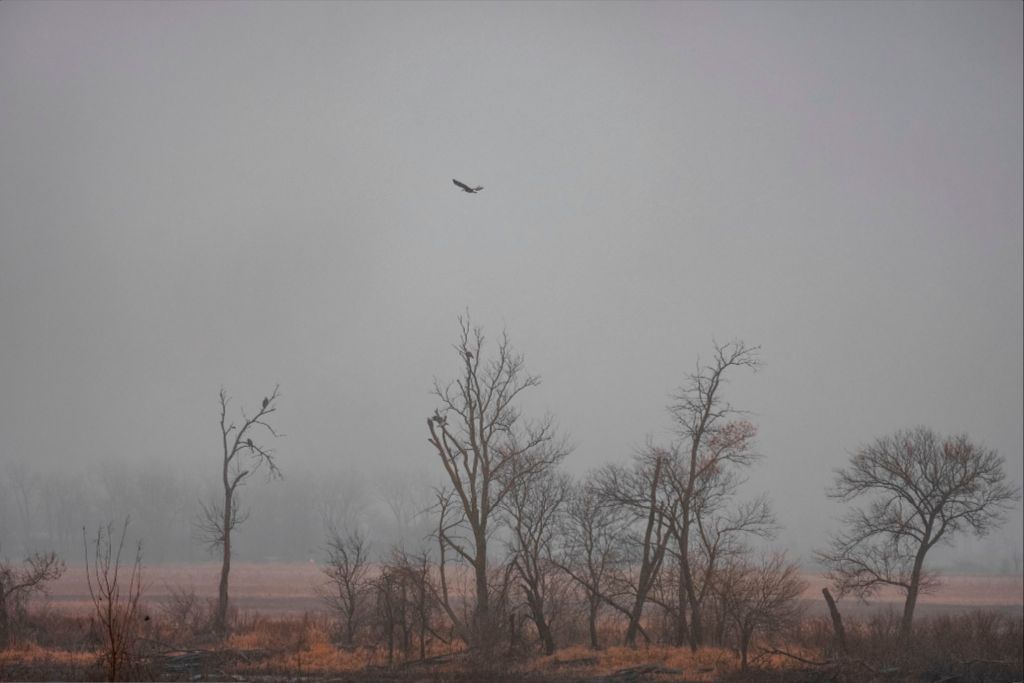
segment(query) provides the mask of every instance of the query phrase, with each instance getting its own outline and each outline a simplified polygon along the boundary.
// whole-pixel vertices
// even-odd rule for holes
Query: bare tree
[[[705,615],[707,600],[712,597],[715,578],[720,568],[750,552],[746,540],[756,537],[766,539],[774,538],[778,526],[766,496],[762,496],[725,509],[720,509],[712,504],[709,509],[698,508],[695,519],[700,542],[698,568],[693,573],[697,579],[697,594],[703,619]],[[723,641],[725,623],[724,606],[719,602],[715,638],[717,644]],[[730,485],[722,484],[723,488],[717,489],[726,496],[733,495],[728,490]]]
[[[675,632],[673,638],[677,646],[689,641],[691,649],[706,642],[705,623],[705,608],[716,573],[723,562],[747,552],[747,541],[752,537],[773,538],[777,525],[767,497],[762,495],[750,501],[738,502],[734,500],[738,489],[745,480],[722,455],[722,450],[715,444],[707,449],[688,510],[691,517],[686,557],[681,553],[683,520],[679,519],[674,526],[676,546],[674,557],[676,562],[674,606]],[[745,448],[754,431],[751,425],[739,422],[727,424],[723,431],[727,436],[724,440]],[[680,476],[678,467],[671,471],[671,487],[674,495],[680,496],[680,503],[676,509],[682,512],[682,485],[688,481],[688,477]],[[719,618],[717,635],[720,639],[722,622]]]
[[[831,497],[848,502],[863,496],[871,497],[866,508],[854,508],[845,518],[846,529],[834,537],[829,548],[816,554],[829,569],[829,577],[841,595],[869,596],[882,586],[893,586],[906,593],[900,633],[905,639],[911,636],[914,610],[919,593],[935,588],[938,580],[925,569],[925,556],[939,541],[947,541],[960,532],[969,531],[980,537],[1002,524],[1012,503],[1019,500],[1019,491],[1006,482],[1002,456],[970,441],[966,435],[943,438],[927,428],[919,427],[876,439],[852,455],[848,467],[838,470]]]
[[[280,395],[279,386],[275,386],[271,394],[263,398],[259,408],[251,417],[241,409],[241,427],[228,417],[229,396],[223,388],[219,391],[221,446],[222,453],[221,476],[223,499],[203,504],[198,526],[211,551],[220,550],[222,559],[217,606],[212,626],[216,633],[226,634],[229,596],[228,591],[232,549],[232,531],[246,519],[248,514],[239,511],[238,488],[262,467],[266,467],[269,478],[281,478],[275,459],[275,450],[263,444],[262,439],[282,436],[268,422],[269,416],[276,411],[276,404]]]
[[[602,499],[593,481],[587,481],[572,489],[565,515],[562,519],[560,538],[562,545],[558,561],[559,567],[582,587],[587,597],[587,622],[590,647],[595,650],[601,647],[597,630],[597,619],[602,605],[607,602],[617,605],[620,597],[616,592],[614,579],[624,563],[622,541],[624,523],[616,509]]]
[[[433,624],[435,609],[434,593],[431,581],[431,563],[428,553],[410,554],[400,549],[395,549],[392,553],[391,563],[400,570],[402,578],[408,589],[410,608],[410,617],[411,631],[415,632],[419,648],[419,656],[421,660],[426,658],[428,642],[433,638],[446,642],[436,631]]]
[[[760,366],[759,347],[750,347],[740,340],[716,345],[713,360],[689,375],[673,396],[674,402],[669,406],[681,443],[674,464],[667,473],[671,481],[678,514],[677,520],[672,529],[678,555],[679,625],[678,638],[687,629],[691,648],[695,650],[703,641],[701,610],[702,602],[694,576],[691,544],[697,509],[708,478],[713,477],[726,466],[747,466],[757,457],[750,448],[757,429],[749,421],[734,419],[740,412],[723,399],[721,390],[727,373],[734,368],[756,369]],[[690,621],[688,630],[684,623],[684,603],[689,606]]]
[[[747,670],[749,648],[753,638],[758,631],[775,633],[787,626],[796,623],[801,612],[798,600],[808,584],[800,577],[798,564],[787,561],[784,553],[773,553],[762,557],[759,562],[752,562],[746,558],[735,558],[716,576],[715,589],[724,607],[726,617],[734,628],[742,669]]]
[[[621,574],[628,587],[630,603],[625,606],[605,595],[605,602],[625,614],[629,618],[624,641],[630,647],[635,646],[637,634],[649,639],[641,624],[644,609],[650,594],[658,579],[673,532],[673,525],[676,514],[675,503],[667,498],[665,484],[665,471],[672,456],[662,449],[650,446],[647,450],[637,455],[632,468],[611,465],[595,473],[595,481],[601,498],[614,506],[630,520],[629,532],[622,535],[626,555],[634,566]]]
[[[382,639],[387,646],[388,666],[394,665],[395,650],[400,648],[406,662],[413,656],[414,646],[418,646],[418,656],[420,660],[426,659],[429,643],[434,640],[446,643],[450,641],[439,634],[434,622],[436,589],[431,581],[431,561],[426,553],[412,555],[395,546],[388,556],[380,561],[378,573],[369,583],[375,601],[372,622],[375,627],[378,644]]]
[[[122,570],[122,556],[125,546],[129,521],[126,517],[116,548],[113,542],[113,528],[111,524],[99,528],[93,546],[93,564],[89,563],[89,549],[84,526],[83,543],[85,547],[85,565],[89,594],[99,623],[103,631],[104,663],[109,681],[138,680],[138,673],[135,669],[140,622],[139,607],[142,590],[142,543],[137,543],[135,557],[128,574],[126,583]]]
[[[393,667],[397,639],[399,645],[404,641],[403,634],[410,632],[407,617],[408,608],[406,591],[401,571],[390,565],[384,565],[372,583],[376,598],[376,613],[380,635],[386,642],[388,667]]]
[[[65,565],[54,552],[48,553],[36,553],[28,557],[21,568],[16,567],[7,561],[0,561],[0,648],[9,645],[13,637],[12,629],[16,620],[24,611],[28,599],[34,594],[46,592],[47,584],[60,578],[65,569]]]
[[[347,532],[330,528],[327,551],[328,555],[326,565],[321,569],[327,578],[327,584],[318,591],[330,608],[340,617],[343,627],[343,642],[350,647],[355,644],[360,615],[363,610],[364,599],[371,587],[370,567],[369,560],[370,544],[364,535],[358,530]]]
[[[550,592],[556,579],[556,567],[552,560],[555,537],[559,529],[571,483],[567,474],[560,472],[545,472],[536,477],[516,477],[516,483],[504,503],[510,530],[510,561],[514,569],[531,618],[534,624],[546,655],[554,654],[556,647],[552,627]]]
[[[481,328],[472,326],[468,317],[459,317],[460,337],[454,346],[463,367],[461,377],[447,385],[435,380],[433,393],[442,406],[427,420],[430,443],[444,467],[451,488],[439,495],[446,501],[438,531],[442,562],[449,548],[473,569],[475,591],[472,629],[463,624],[457,630],[475,639],[474,645],[491,645],[497,624],[491,612],[491,597],[488,584],[489,540],[493,530],[494,515],[514,485],[516,476],[529,477],[559,462],[569,452],[566,443],[556,437],[553,418],[548,416],[536,421],[524,419],[515,403],[523,392],[540,384],[540,377],[526,373],[523,356],[514,350],[506,333],[499,340],[496,357],[484,360],[484,336]],[[445,609],[454,620],[458,618],[449,603]]]

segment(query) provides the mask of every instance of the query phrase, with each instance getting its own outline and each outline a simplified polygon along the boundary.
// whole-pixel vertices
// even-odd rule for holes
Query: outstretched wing
[[[467,185],[455,179],[452,179],[452,182],[457,186],[465,191],[470,192],[474,190]]]

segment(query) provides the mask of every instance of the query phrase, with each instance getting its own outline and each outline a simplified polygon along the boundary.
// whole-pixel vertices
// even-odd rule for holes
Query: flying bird
[[[476,193],[484,189],[483,185],[473,188],[455,179],[452,180],[454,184],[465,192],[470,193]]]

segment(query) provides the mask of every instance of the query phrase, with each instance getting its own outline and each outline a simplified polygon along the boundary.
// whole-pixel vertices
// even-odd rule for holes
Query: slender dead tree
[[[238,489],[254,474],[262,468],[266,468],[268,479],[281,478],[281,473],[276,463],[275,450],[265,445],[264,439],[281,437],[267,420],[276,410],[277,401],[280,397],[279,386],[275,385],[271,394],[263,398],[259,409],[250,417],[244,409],[240,411],[241,417],[240,425],[228,417],[229,396],[223,388],[219,391],[221,446],[222,456],[221,469],[222,499],[201,504],[202,510],[197,526],[211,551],[221,550],[222,563],[217,606],[213,618],[212,629],[223,636],[227,630],[227,616],[229,601],[229,577],[231,562],[233,530],[247,519],[247,514],[239,511]]]
[[[1003,457],[961,435],[944,438],[923,426],[882,437],[853,454],[847,467],[839,470],[830,497],[847,502],[866,496],[870,498],[866,507],[852,509],[845,517],[846,530],[834,536],[829,548],[817,552],[818,559],[829,568],[828,576],[841,596],[850,593],[865,599],[883,586],[893,586],[904,592],[905,600],[900,633],[905,640],[911,636],[914,611],[919,593],[936,588],[937,578],[925,570],[925,557],[932,547],[964,531],[981,537],[1002,524],[1011,505],[1020,498],[1020,491],[1007,483]]]
[[[495,356],[485,360],[482,328],[472,326],[468,316],[459,318],[459,340],[454,346],[462,367],[461,377],[445,384],[435,379],[433,394],[441,405],[427,421],[430,444],[445,470],[449,486],[438,498],[445,501],[443,520],[438,527],[438,539],[442,556],[448,548],[472,567],[475,587],[472,628],[457,624],[457,630],[464,635],[470,635],[473,645],[483,646],[492,644],[499,626],[491,613],[491,597],[488,582],[489,540],[494,528],[494,516],[519,477],[530,477],[558,463],[570,450],[565,440],[557,437],[553,419],[549,414],[537,421],[523,418],[516,404],[522,393],[540,384],[540,378],[525,371],[524,356],[514,350],[505,332],[499,340]],[[455,612],[449,603],[444,610],[455,619]]]

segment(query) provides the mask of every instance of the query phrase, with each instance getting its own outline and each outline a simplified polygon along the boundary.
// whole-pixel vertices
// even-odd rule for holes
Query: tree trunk
[[[680,560],[676,580],[676,592],[677,594],[675,620],[675,631],[673,637],[672,645],[676,647],[680,647],[687,641],[688,635],[688,630],[686,626],[686,614],[684,597],[685,589],[684,585],[685,581],[682,569],[682,554],[680,551]],[[676,539],[681,551],[681,546],[678,535]]]
[[[840,651],[844,656],[848,655],[845,632],[841,616],[835,601],[827,587],[821,590],[828,606],[838,646]]]
[[[919,582],[916,578],[912,578],[910,587],[907,592],[901,624],[900,635],[903,640],[907,640],[911,637],[912,629],[913,617],[919,590]]]
[[[740,641],[739,646],[740,648],[741,670],[746,671],[748,667],[748,652],[751,635],[750,631],[745,627],[741,627],[740,632]]]
[[[662,467],[662,461],[659,456],[656,460],[649,493],[649,508],[643,543],[643,554],[637,582],[637,591],[632,609],[629,614],[629,621],[625,637],[625,644],[630,647],[635,647],[644,605],[655,574],[658,570],[665,547],[660,538],[653,538],[655,525],[660,525],[659,514],[657,507],[657,493]]]
[[[912,633],[913,617],[919,592],[921,576],[925,554],[928,548],[927,542],[922,544],[916,556],[911,576],[910,586],[907,592],[901,626],[901,638],[905,641],[909,640]]]
[[[545,617],[543,609],[543,603],[539,596],[531,590],[527,601],[531,611],[531,616],[537,629],[539,637],[543,645],[545,655],[552,655],[556,650],[556,645],[549,625]]]
[[[346,616],[345,635],[345,641],[347,645],[352,646],[355,644],[355,607],[354,602],[350,602],[348,608]],[[350,595],[350,601],[353,599]]]
[[[645,597],[638,592],[634,604],[633,608],[630,612],[629,617],[629,621],[625,636],[625,645],[635,649],[640,617],[641,616]]]
[[[428,618],[426,608],[426,596],[424,584],[424,577],[418,574],[418,596],[419,628],[419,654],[420,660],[426,659],[426,634]]]
[[[680,647],[690,639],[690,632],[687,617],[685,594],[685,577],[680,564],[677,590],[678,594],[677,599],[676,630],[673,643],[676,647]]]
[[[0,647],[7,647],[10,643],[10,626],[6,595],[2,591],[2,587],[0,587]]]
[[[231,541],[230,532],[232,496],[229,494],[225,496],[225,506],[223,523],[222,564],[220,577],[217,610],[214,623],[214,631],[220,634],[225,634],[227,629],[228,589],[231,558]]]
[[[596,650],[600,650],[600,645],[597,630],[596,620],[600,603],[600,598],[596,595],[592,593],[589,600],[588,625],[591,649]]]
[[[476,560],[474,564],[475,573],[476,605],[474,616],[475,621],[473,638],[476,645],[486,648],[494,643],[495,630],[491,618],[489,602],[489,591],[487,571],[487,542],[484,530],[480,530],[475,536],[476,552]]]
[[[703,641],[700,609],[700,605],[693,584],[692,574],[689,563],[689,545],[688,541],[690,528],[689,515],[689,506],[686,505],[683,512],[683,524],[679,539],[680,564],[679,591],[678,597],[680,622],[685,626],[685,612],[687,604],[690,610],[689,637],[689,644],[692,652],[696,652]],[[683,645],[680,641],[677,645]]]

